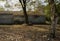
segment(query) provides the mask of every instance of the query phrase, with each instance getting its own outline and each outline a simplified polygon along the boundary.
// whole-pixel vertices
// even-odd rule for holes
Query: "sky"
[[[6,3],[6,1],[0,1],[0,7],[3,7],[5,10],[6,11],[9,9],[11,11],[18,11],[22,10],[14,6],[14,4],[19,3],[19,0],[8,0],[9,3],[12,7],[13,5],[13,8],[7,8],[4,6]],[[41,0],[42,4],[42,5],[46,5],[46,3],[44,3],[44,0]],[[32,0],[34,1],[36,0]]]
[[[0,7],[3,7],[5,10],[6,11],[9,9],[11,11],[17,11],[21,10],[14,6],[14,4],[15,4],[19,2],[18,0],[8,0],[9,4],[12,6],[14,7],[13,8],[7,8],[4,6],[6,3],[6,1],[0,1]]]

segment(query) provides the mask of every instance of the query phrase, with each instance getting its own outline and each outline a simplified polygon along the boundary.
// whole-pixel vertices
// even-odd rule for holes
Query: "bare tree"
[[[20,4],[21,3],[23,10],[25,18],[25,23],[28,24],[29,23],[28,18],[28,17],[26,10],[26,6],[28,1],[29,3],[29,0],[19,0]]]
[[[49,4],[51,9],[50,8],[51,12],[51,16],[52,14],[51,19],[52,17],[51,21],[52,21],[50,30],[50,34],[51,36],[49,37],[53,38],[57,37],[55,35],[56,29],[58,18],[57,12],[55,11],[57,11],[56,7],[55,0],[48,0]]]

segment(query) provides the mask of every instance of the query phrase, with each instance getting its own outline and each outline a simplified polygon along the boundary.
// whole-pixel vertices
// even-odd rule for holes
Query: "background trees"
[[[50,21],[51,18],[50,18],[51,17],[51,14],[50,14],[50,5],[49,5],[47,0],[44,0],[42,1],[42,0],[31,0],[28,3],[26,7],[26,10],[27,12],[31,12],[32,13],[32,12],[36,14],[42,14],[41,12],[43,12],[43,14],[45,14],[48,20]],[[22,9],[22,5],[19,3],[19,0],[0,0],[0,11],[23,11],[23,9]],[[59,0],[55,0],[56,6],[57,7],[57,11],[58,13],[57,13],[59,15],[60,14],[60,9],[59,8],[60,8],[60,1]],[[1,5],[2,4],[2,5]],[[50,18],[50,19],[49,19]]]

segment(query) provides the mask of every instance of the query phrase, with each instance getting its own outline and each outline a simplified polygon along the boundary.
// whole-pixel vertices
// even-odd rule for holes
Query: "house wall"
[[[45,23],[46,19],[46,17],[42,15],[41,16],[29,15],[28,18],[29,23],[35,23],[40,24],[41,23]],[[20,15],[16,16],[15,15],[14,19],[19,21],[21,24],[21,22],[25,22],[25,20],[24,16],[18,16]]]
[[[14,22],[13,18],[14,18],[12,14],[0,14],[0,24],[12,24]]]
[[[12,24],[16,22],[20,23],[24,23],[25,21],[25,17],[23,15],[19,15],[15,16],[12,14],[0,14],[0,24]],[[41,23],[45,23],[46,19],[44,15],[39,16],[33,15],[29,15],[28,17],[29,23],[40,24]]]
[[[37,17],[33,16],[30,16],[29,18],[29,22],[38,24],[43,23],[45,23],[46,19],[46,17],[41,15],[42,16],[35,16]]]

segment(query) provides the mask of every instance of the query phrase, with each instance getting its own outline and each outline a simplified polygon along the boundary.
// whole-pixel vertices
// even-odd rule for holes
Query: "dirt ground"
[[[48,41],[49,37],[48,38],[49,32],[50,25],[37,25],[29,26],[22,24],[24,25],[0,25],[0,41]],[[60,26],[58,25],[56,29],[57,29],[56,32],[56,38],[51,40],[52,41],[60,41]]]

